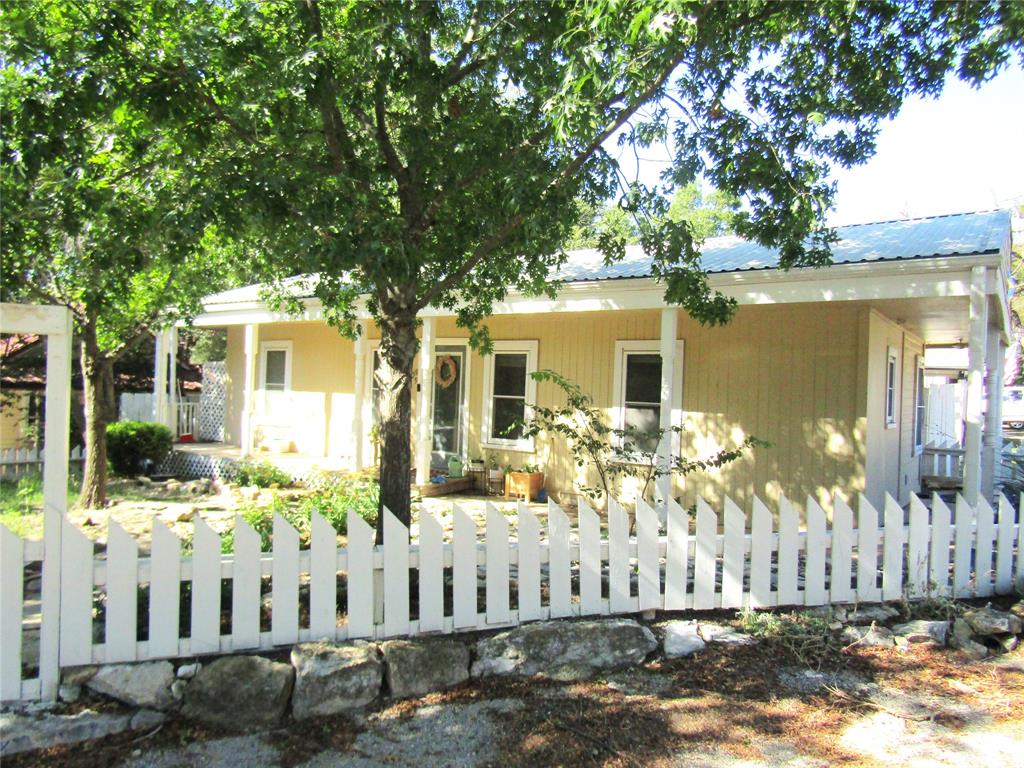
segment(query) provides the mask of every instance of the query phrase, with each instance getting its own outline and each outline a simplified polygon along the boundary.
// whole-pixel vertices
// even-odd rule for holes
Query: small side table
[[[487,468],[484,466],[476,466],[470,465],[466,472],[472,480],[474,490],[484,494],[487,494]]]

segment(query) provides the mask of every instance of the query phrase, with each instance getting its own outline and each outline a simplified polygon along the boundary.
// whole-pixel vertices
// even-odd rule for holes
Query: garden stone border
[[[146,694],[172,712],[213,724],[198,714],[196,701],[203,697],[221,711],[215,725],[235,730],[274,727],[289,717],[298,719],[342,712],[356,714],[383,701],[418,696],[464,684],[468,679],[496,675],[576,680],[639,666],[653,658],[685,663],[684,655],[699,655],[714,644],[751,644],[756,638],[722,625],[733,622],[721,612],[662,614],[657,621],[642,623],[627,617],[565,619],[526,624],[510,629],[390,640],[307,643],[262,654],[233,655],[64,669],[61,686],[69,701],[86,690],[119,699],[92,680],[111,680],[111,668],[119,668],[122,676],[145,669],[160,670],[160,685],[147,687]],[[886,606],[828,606],[811,610],[835,621],[834,634],[861,644],[874,639],[896,652],[914,645],[941,645],[944,623],[950,645],[978,658],[993,651],[993,643],[1017,637],[1006,633],[980,638],[962,618],[954,622],[897,622],[898,612]],[[157,724],[167,715],[148,708],[123,708],[91,721],[61,712],[61,705],[33,703],[3,712],[2,754],[82,741]],[[347,661],[331,665],[313,688],[300,660],[311,655],[303,650],[318,649],[326,658]],[[244,712],[232,703],[243,688],[259,692],[257,713]],[[1017,603],[1010,611],[993,616],[1013,630],[1024,612],[1024,603]],[[49,730],[60,733],[60,740],[44,746],[33,733]],[[344,675],[356,675],[359,684],[345,685]],[[139,707],[139,701],[123,695],[119,700]],[[30,725],[43,720],[69,725]],[[977,602],[969,604],[975,612],[982,610]],[[804,612],[798,606],[781,612]]]

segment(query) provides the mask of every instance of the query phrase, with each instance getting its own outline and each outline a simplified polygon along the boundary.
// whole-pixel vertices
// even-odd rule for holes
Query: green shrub
[[[130,476],[138,475],[146,469],[147,463],[154,467],[158,466],[171,450],[173,435],[167,427],[161,424],[135,421],[119,421],[108,425],[106,432],[108,459],[115,474]]]
[[[262,488],[268,488],[274,486],[285,487],[292,484],[292,477],[284,471],[265,461],[259,462],[244,461],[236,463],[229,474],[229,480],[241,486],[256,486]]]
[[[379,483],[369,472],[342,475],[330,483],[325,483],[323,489],[303,500],[300,508],[307,522],[314,511],[322,515],[340,533],[347,533],[347,517],[350,511],[367,521],[371,526],[375,524],[379,500]]]
[[[280,514],[299,534],[301,547],[308,547],[311,531],[311,520],[314,512],[321,514],[339,534],[346,534],[348,515],[352,513],[357,514],[372,526],[375,524],[379,499],[379,482],[368,472],[337,476],[333,475],[321,477],[317,483],[320,489],[296,503],[281,496],[274,495],[269,503],[261,505],[250,503],[240,508],[239,513],[244,519],[260,536],[262,551],[270,551],[273,541],[273,523],[275,514]],[[228,554],[234,552],[234,527],[221,535],[221,548],[223,553]]]

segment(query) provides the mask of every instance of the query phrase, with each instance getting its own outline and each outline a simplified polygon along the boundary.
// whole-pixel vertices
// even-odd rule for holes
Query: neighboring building
[[[7,335],[0,338],[0,450],[14,448],[32,448],[41,441],[45,395],[45,341],[36,335]],[[140,395],[152,402],[154,346],[150,341],[142,344],[114,365],[115,388],[122,406],[125,398]],[[72,446],[81,445],[84,422],[82,382],[80,367],[77,363],[72,366],[71,395]],[[201,368],[181,360],[177,364],[177,385],[182,400],[197,399],[201,386]],[[141,412],[148,414],[152,411],[150,407]]]
[[[446,310],[423,311],[426,364],[417,368],[431,383],[415,396],[417,412],[430,414],[424,441],[415,422],[412,434],[420,483],[452,453],[467,459],[492,455],[500,465],[541,464],[550,492],[571,495],[580,473],[561,439],[528,441],[504,438],[503,428],[531,402],[559,405],[559,390],[527,378],[534,369],[553,369],[580,384],[616,424],[656,424],[665,419],[684,428],[680,449],[687,456],[702,456],[753,435],[774,443],[718,471],[690,477],[671,491],[688,506],[698,494],[717,501],[726,493],[744,505],[755,493],[773,502],[781,493],[801,503],[808,493],[825,503],[835,490],[851,498],[862,492],[879,505],[887,492],[904,503],[918,487],[924,436],[924,350],[927,345],[971,344],[972,354],[965,465],[967,488],[991,488],[991,463],[998,429],[986,433],[986,460],[981,449],[981,389],[986,359],[995,372],[1008,339],[1009,213],[997,211],[840,227],[832,267],[780,271],[773,251],[732,237],[707,241],[702,258],[713,285],[740,302],[734,321],[721,328],[701,327],[682,310],[665,306],[662,287],[650,278],[649,261],[639,247],[628,248],[624,261],[608,267],[596,251],[573,252],[558,276],[565,282],[556,300],[510,294],[487,321],[496,349],[484,358],[469,348],[466,333]],[[373,364],[379,331],[367,317],[360,342],[347,341],[322,321],[320,306],[298,280],[293,287],[307,309],[300,319],[272,312],[259,300],[259,285],[209,296],[195,325],[228,329],[225,441],[243,455],[264,448],[297,452],[330,464],[355,468],[372,463]],[[991,376],[990,387],[1000,390],[999,376]]]

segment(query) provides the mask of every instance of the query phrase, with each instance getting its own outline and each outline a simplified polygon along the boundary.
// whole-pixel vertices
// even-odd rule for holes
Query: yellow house
[[[650,277],[649,261],[639,247],[628,248],[624,261],[608,267],[596,251],[573,252],[558,277],[563,283],[556,299],[509,294],[487,321],[495,350],[485,357],[475,352],[447,310],[423,311],[412,436],[418,483],[456,454],[464,461],[491,456],[502,466],[541,465],[551,494],[568,498],[583,478],[560,438],[528,440],[509,438],[505,427],[533,403],[560,405],[559,389],[530,379],[530,372],[550,368],[578,383],[606,412],[611,425],[680,425],[684,431],[672,450],[694,458],[734,445],[750,434],[773,443],[721,469],[658,488],[690,505],[698,494],[716,502],[726,494],[745,506],[754,494],[775,502],[780,494],[801,501],[809,494],[827,505],[833,492],[882,504],[886,492],[904,503],[919,487],[923,413],[923,358],[925,346],[967,345],[971,360],[964,463],[966,495],[991,494],[998,435],[1002,353],[1009,338],[1007,293],[1011,232],[1009,212],[995,211],[841,227],[832,267],[780,271],[773,251],[732,237],[707,241],[703,257],[712,285],[739,301],[736,317],[726,327],[705,328],[663,301],[663,288]],[[367,315],[362,318],[363,335],[353,343],[323,322],[321,306],[300,279],[291,288],[305,306],[301,317],[272,312],[260,299],[259,285],[209,296],[195,325],[228,330],[228,383],[223,454],[303,458],[326,467],[361,468],[373,464],[373,368],[379,331]],[[991,409],[982,413],[987,370]]]

